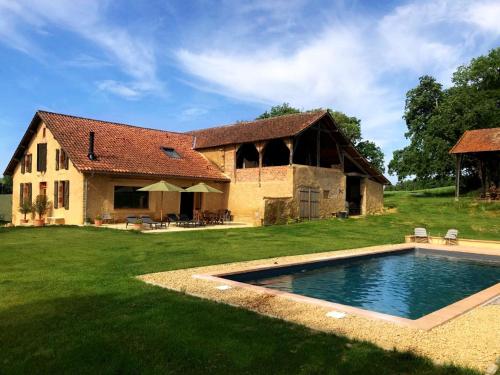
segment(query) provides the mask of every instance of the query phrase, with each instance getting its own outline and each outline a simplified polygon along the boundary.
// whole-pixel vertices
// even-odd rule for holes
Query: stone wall
[[[293,165],[294,175],[294,197],[298,201],[298,190],[302,187],[308,187],[316,189],[320,192],[320,207],[319,209],[321,218],[331,217],[332,214],[345,209],[345,199],[346,179],[344,174],[340,169],[334,168],[325,168],[297,165]]]
[[[365,177],[362,182],[361,189],[363,195],[362,210],[362,215],[379,213],[383,211],[384,204],[383,195],[383,185],[377,182],[371,180]]]

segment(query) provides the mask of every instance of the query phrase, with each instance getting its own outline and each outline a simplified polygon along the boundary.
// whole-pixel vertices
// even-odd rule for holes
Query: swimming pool
[[[409,319],[417,319],[472,295],[492,286],[500,281],[500,256],[469,254],[450,251],[445,252],[429,249],[414,248],[394,252],[370,254],[339,259],[333,259],[303,264],[297,264],[218,276],[225,279],[350,306]]]

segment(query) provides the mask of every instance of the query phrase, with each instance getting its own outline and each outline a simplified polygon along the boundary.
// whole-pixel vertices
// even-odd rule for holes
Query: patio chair
[[[415,242],[420,243],[428,243],[429,241],[429,236],[426,229],[424,228],[415,228],[414,231],[414,238]]]
[[[166,215],[166,220],[169,225],[171,224],[169,223],[175,223],[177,225],[179,221],[179,218],[177,214],[173,213],[170,213]]]
[[[140,218],[142,220],[143,224],[147,225],[152,229],[156,229],[160,228],[161,229],[162,227],[166,229],[167,228],[166,223],[154,221],[149,215],[141,215]]]
[[[102,214],[102,219],[103,223],[113,223],[114,225],[115,221],[113,215],[110,213],[107,212]]]
[[[449,229],[444,237],[446,244],[453,245],[457,245],[458,243],[458,230],[454,229]]]
[[[138,218],[137,216],[127,216],[126,219],[126,228],[127,228],[129,224],[135,224],[137,222]]]

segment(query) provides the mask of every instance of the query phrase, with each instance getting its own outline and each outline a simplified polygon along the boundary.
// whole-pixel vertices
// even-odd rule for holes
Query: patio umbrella
[[[223,193],[223,192],[206,184],[202,182],[185,189],[184,191],[187,192],[191,192],[210,193]]]
[[[185,191],[184,189],[180,187],[162,180],[158,182],[144,187],[137,190],[140,191],[161,192],[161,206],[160,213],[161,211],[160,218],[162,222],[163,220],[163,193],[166,192],[181,192]]]

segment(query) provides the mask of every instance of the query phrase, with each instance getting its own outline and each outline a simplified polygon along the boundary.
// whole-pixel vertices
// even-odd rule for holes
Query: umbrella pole
[[[163,190],[161,193],[161,200],[160,215],[160,222],[163,222]]]

